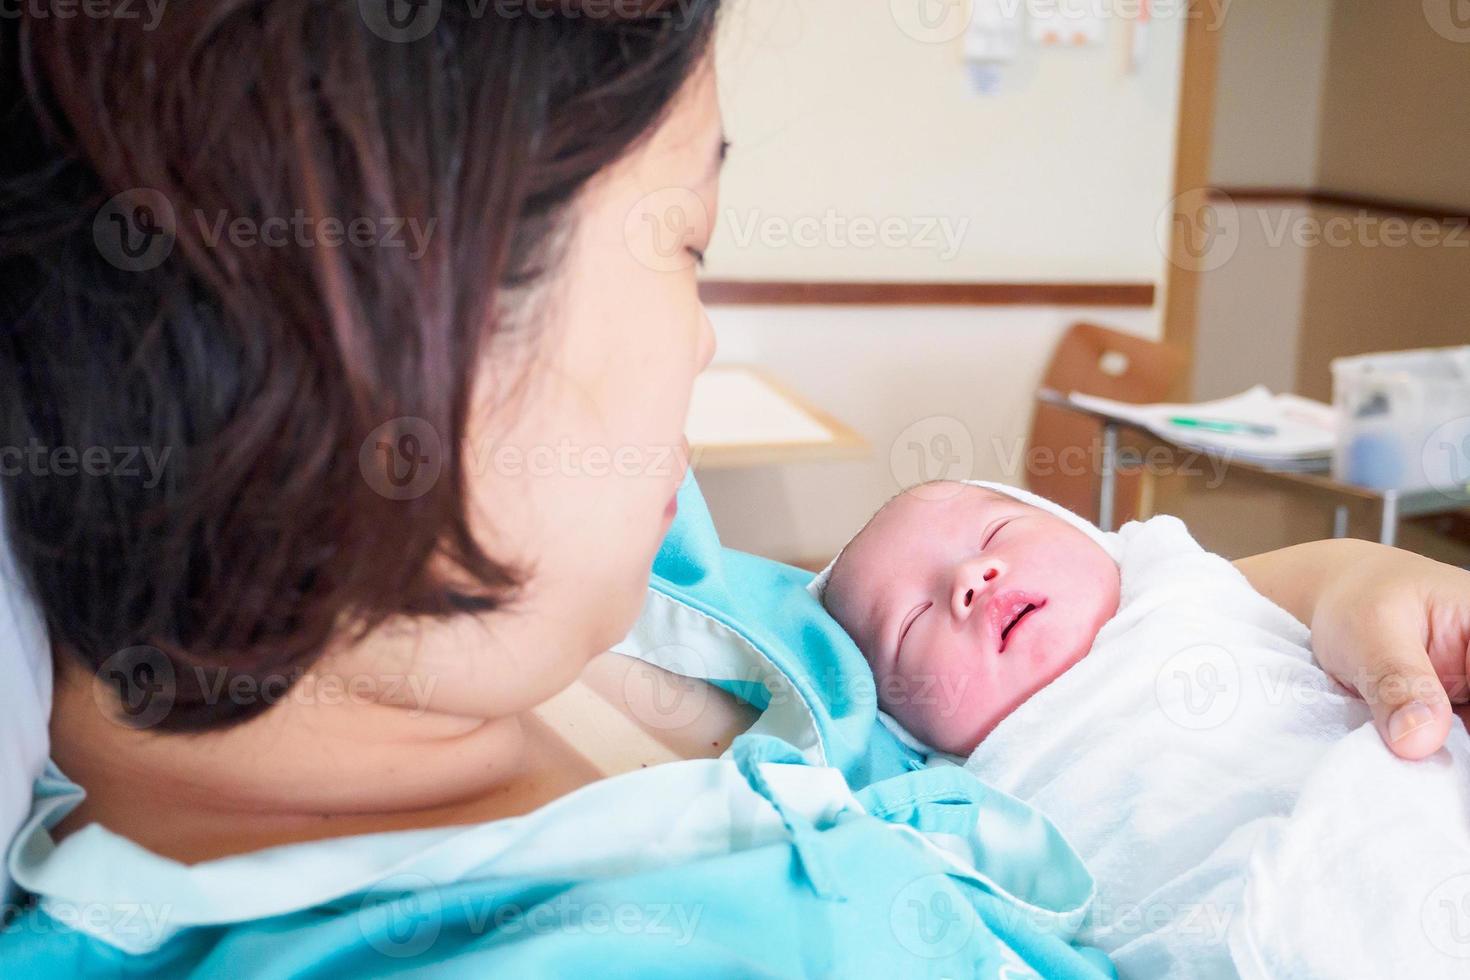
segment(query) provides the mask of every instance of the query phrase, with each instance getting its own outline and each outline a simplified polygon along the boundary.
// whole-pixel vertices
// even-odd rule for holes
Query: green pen
[[[1202,429],[1215,432],[1231,434],[1245,434],[1261,436],[1275,436],[1278,430],[1273,426],[1251,423],[1225,420],[1176,416],[1168,419],[1170,424],[1181,427]]]

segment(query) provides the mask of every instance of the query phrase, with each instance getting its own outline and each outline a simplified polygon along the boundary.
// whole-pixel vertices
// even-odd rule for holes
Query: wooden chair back
[[[1042,384],[1063,394],[1079,392],[1131,403],[1148,403],[1166,400],[1187,359],[1176,347],[1087,323],[1079,323],[1071,327],[1060,342]],[[1036,405],[1027,456],[1027,487],[1091,520],[1097,520],[1098,461],[1101,456],[1101,423],[1051,405]],[[1140,474],[1123,472],[1119,477],[1115,516],[1115,527],[1137,515]]]

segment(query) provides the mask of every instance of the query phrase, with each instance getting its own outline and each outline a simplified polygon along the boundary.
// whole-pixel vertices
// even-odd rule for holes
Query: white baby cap
[[[1121,542],[1116,532],[1102,532],[1096,525],[1059,504],[1024,489],[987,481],[960,481],[967,485],[980,487],[1012,497],[1022,503],[1036,507],[1065,521],[1085,533],[1117,562],[1121,552]],[[838,555],[808,584],[807,591],[820,601],[831,576],[832,570],[843,552],[839,551]]]

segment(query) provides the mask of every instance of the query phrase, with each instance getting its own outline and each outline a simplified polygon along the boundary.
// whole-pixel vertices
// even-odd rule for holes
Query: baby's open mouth
[[[997,597],[995,614],[991,620],[1000,625],[998,646],[999,652],[1004,652],[1015,629],[1031,614],[1045,606],[1046,599],[1019,593],[1013,592]]]

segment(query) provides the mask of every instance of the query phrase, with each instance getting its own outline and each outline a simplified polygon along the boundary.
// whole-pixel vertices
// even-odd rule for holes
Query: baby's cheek
[[[1001,720],[994,703],[982,686],[981,678],[971,673],[949,673],[944,675],[918,674],[889,678],[879,686],[880,706],[909,732],[925,744],[950,754],[968,755],[986,732]]]
[[[934,682],[928,677],[910,672],[890,672],[874,678],[878,688],[879,706],[911,733],[927,743],[937,717],[932,705]]]
[[[952,755],[968,756],[980,742],[984,736],[1000,719],[991,719],[986,711],[966,711],[962,705],[938,715],[936,727],[929,742],[932,746]]]

